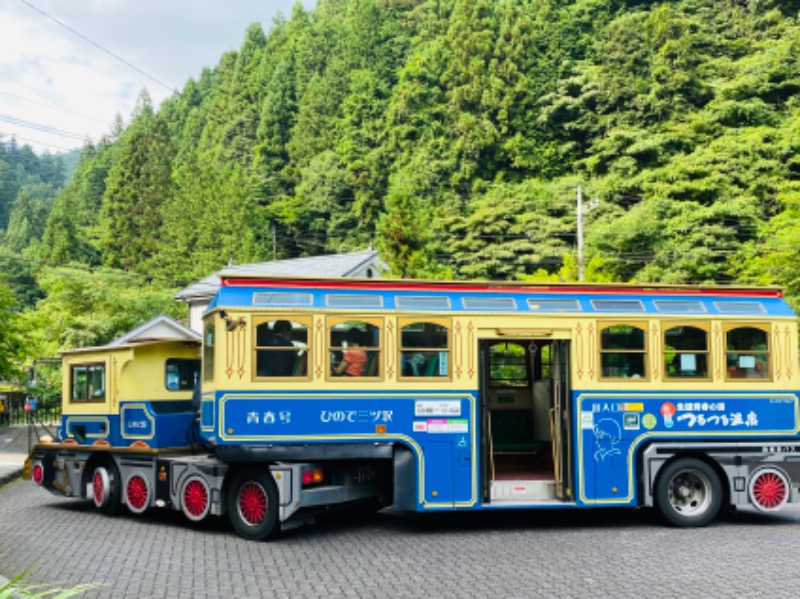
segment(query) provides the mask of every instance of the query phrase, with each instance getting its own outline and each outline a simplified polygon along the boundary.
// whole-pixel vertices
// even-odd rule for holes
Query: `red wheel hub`
[[[147,507],[149,496],[149,486],[143,476],[137,474],[132,476],[129,480],[126,488],[127,502],[130,509],[137,513],[141,512]]]
[[[93,477],[93,491],[94,501],[97,506],[101,506],[104,502],[105,494],[104,484],[102,476],[100,472],[96,471]]]
[[[753,497],[755,502],[761,507],[765,509],[773,509],[782,505],[787,498],[787,487],[785,479],[775,472],[771,471],[767,471],[759,475],[754,482],[752,488]]]
[[[260,484],[253,482],[248,482],[241,487],[238,501],[239,511],[243,521],[250,525],[254,526],[259,524],[266,518],[268,500],[266,492]]]
[[[184,508],[188,516],[197,519],[204,517],[208,509],[209,501],[209,497],[207,487],[200,480],[191,480],[186,484],[183,494],[183,502]]]

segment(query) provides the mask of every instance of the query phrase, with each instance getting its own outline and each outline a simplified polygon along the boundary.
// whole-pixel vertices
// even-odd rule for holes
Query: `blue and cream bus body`
[[[155,438],[148,448],[94,447],[73,459],[85,463],[72,494],[90,497],[97,487],[123,504],[173,506],[197,521],[209,514],[227,514],[239,534],[256,540],[311,519],[322,509],[358,501],[414,512],[654,506],[675,526],[702,526],[726,506],[747,505],[770,511],[800,500],[797,321],[779,289],[759,288],[413,281],[225,276],[204,317],[200,386],[195,395],[197,443],[192,450],[160,445]],[[30,467],[42,466],[63,447],[58,443],[34,449]],[[115,463],[95,477],[90,462],[99,454]],[[126,484],[135,468],[142,479],[129,500]]]

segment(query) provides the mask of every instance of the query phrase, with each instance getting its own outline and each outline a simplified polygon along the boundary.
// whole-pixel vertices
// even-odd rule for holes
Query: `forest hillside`
[[[48,201],[38,201],[40,187],[58,183],[48,179],[12,188],[0,153],[0,226],[3,250],[17,256],[16,281],[7,281],[6,309],[21,314],[19,328],[35,338],[32,347],[45,354],[70,345],[105,342],[134,319],[176,309],[169,306],[171,292],[228,264],[330,253],[376,246],[396,276],[466,278],[576,280],[576,194],[579,186],[588,207],[585,216],[586,280],[677,283],[733,282],[784,285],[793,301],[800,297],[800,0],[321,0],[316,8],[248,27],[239,51],[227,53],[156,109],[143,91],[134,114],[101,143],[84,147],[74,177]]]

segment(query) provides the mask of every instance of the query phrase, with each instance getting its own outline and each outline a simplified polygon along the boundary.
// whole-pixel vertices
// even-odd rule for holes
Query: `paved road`
[[[208,597],[499,597],[666,597],[702,595],[713,597],[800,597],[800,574],[796,554],[800,531],[800,506],[769,515],[745,510],[703,530],[679,530],[663,527],[652,513],[623,510],[412,515],[341,513],[322,519],[317,525],[292,531],[274,543],[252,543],[238,539],[225,519],[213,519],[195,526],[173,511],[153,510],[142,516],[124,515],[112,518],[99,515],[89,502],[61,499],[20,480],[0,487],[0,576],[10,577],[31,568],[30,581],[70,586],[90,582],[103,585],[85,597],[157,598]],[[21,463],[27,447],[27,431],[0,428],[0,462]]]
[[[254,543],[237,538],[225,519],[213,519],[195,526],[175,512],[152,510],[141,516],[106,517],[95,512],[89,502],[60,499],[27,482],[19,481],[0,487],[0,574],[9,577],[32,567],[31,580],[68,586],[88,582],[102,583],[104,588],[86,593],[86,597],[144,598],[249,597],[406,597],[410,598],[527,597],[760,597],[779,598],[800,596],[800,570],[797,557],[800,538],[800,509],[794,508],[772,515],[742,511],[704,530],[680,530],[663,527],[650,513],[625,511],[513,512],[486,514],[442,514],[424,517],[350,513],[331,516],[313,526],[286,533],[278,542]]]

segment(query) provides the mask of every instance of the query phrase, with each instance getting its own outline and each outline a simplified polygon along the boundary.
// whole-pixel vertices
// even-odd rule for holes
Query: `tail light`
[[[324,473],[323,469],[319,468],[305,469],[302,474],[302,482],[304,486],[312,485],[317,484],[324,482]]]
[[[37,485],[41,485],[43,481],[44,475],[44,470],[42,464],[37,462],[33,467],[31,473],[31,477],[33,482]]]

